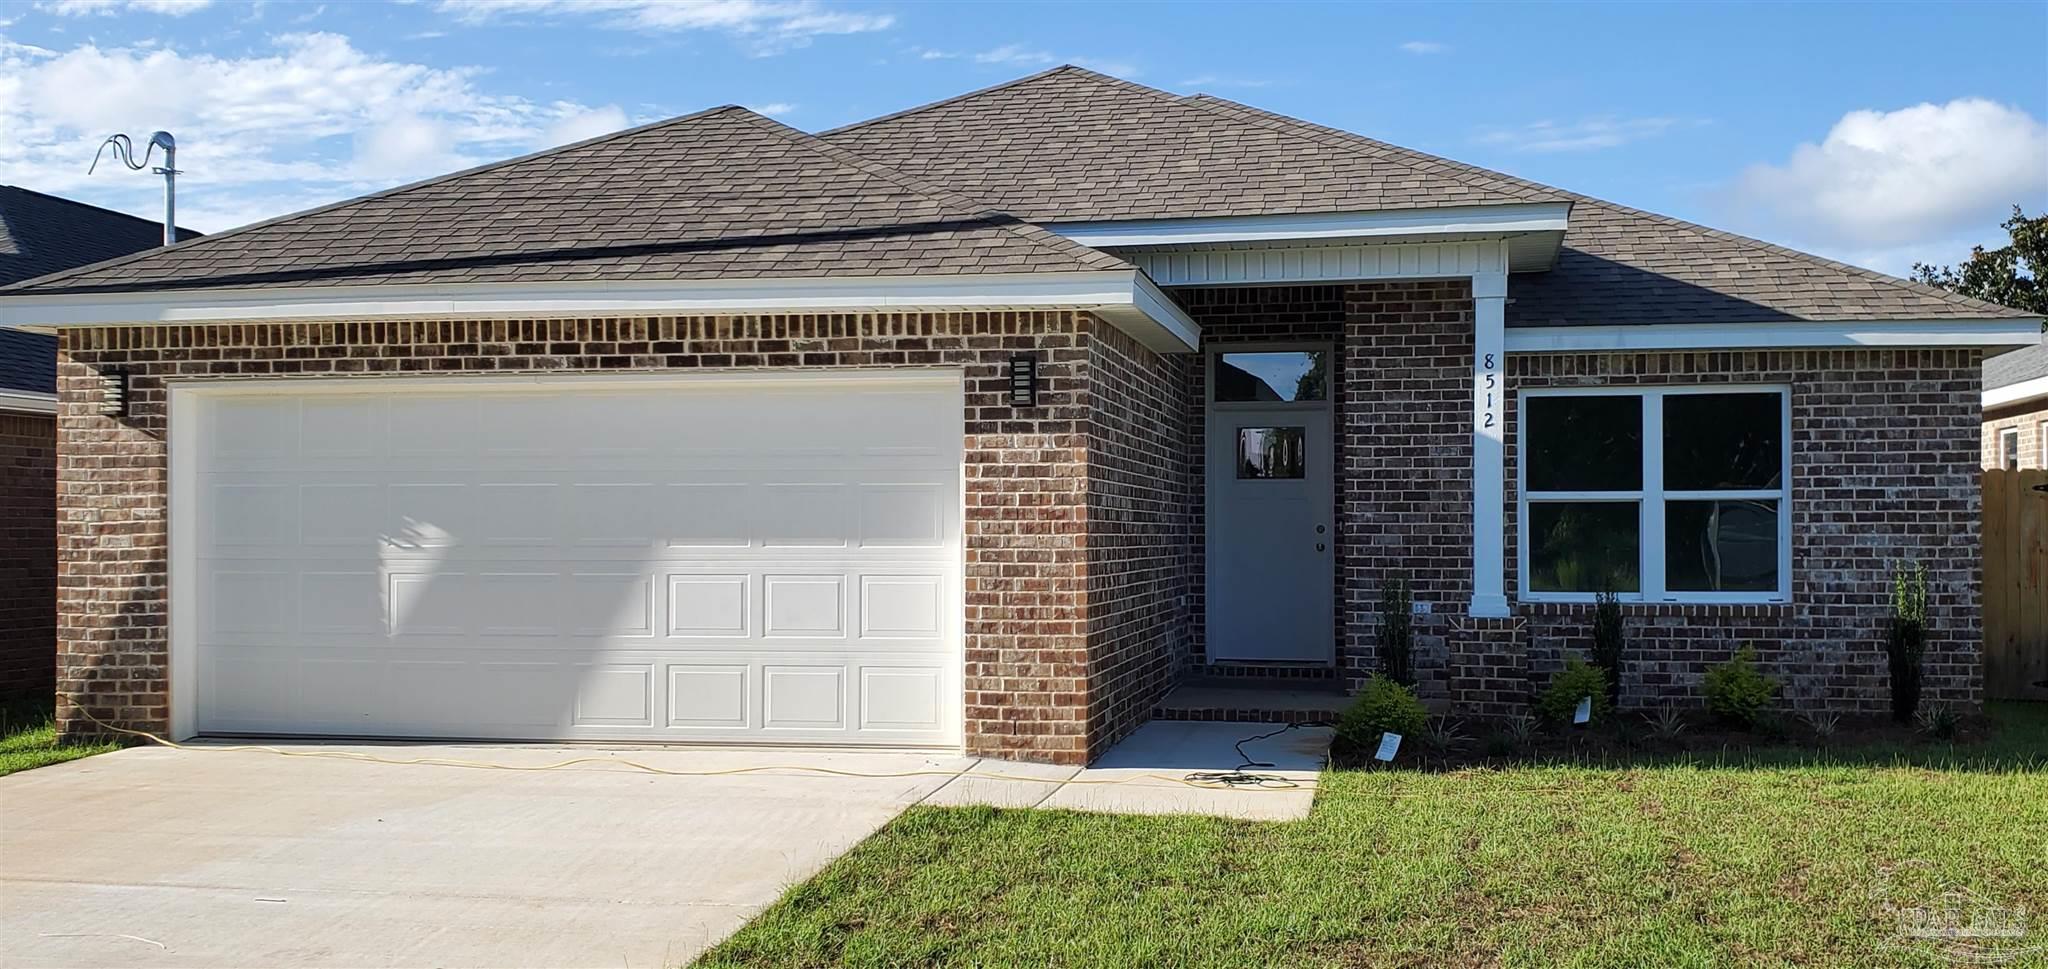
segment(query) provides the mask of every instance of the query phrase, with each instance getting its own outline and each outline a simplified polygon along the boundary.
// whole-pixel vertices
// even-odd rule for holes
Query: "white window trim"
[[[1595,601],[1595,593],[1540,592],[1530,589],[1530,501],[1597,501],[1636,502],[1639,508],[1639,592],[1617,594],[1620,602],[1727,604],[1781,604],[1789,602],[1792,579],[1793,462],[1790,387],[1782,384],[1724,384],[1660,387],[1562,387],[1521,390],[1517,396],[1522,402],[1534,397],[1631,396],[1643,398],[1643,487],[1633,491],[1544,491],[1532,496],[1526,485],[1529,432],[1526,408],[1518,407],[1516,440],[1517,554],[1517,598],[1523,603],[1586,603]],[[1707,491],[1663,489],[1663,401],[1667,396],[1775,392],[1781,397],[1781,488],[1775,489]],[[1772,593],[1670,591],[1665,589],[1665,501],[1740,498],[1778,500],[1778,589]]]
[[[2022,468],[2023,462],[2020,457],[2020,429],[2016,427],[2002,429],[1999,433],[1997,461],[1999,470],[2018,470]]]

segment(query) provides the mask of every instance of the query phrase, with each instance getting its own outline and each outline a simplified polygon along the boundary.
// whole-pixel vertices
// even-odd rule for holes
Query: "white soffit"
[[[320,322],[363,319],[486,319],[866,312],[939,312],[977,310],[1072,310],[1096,312],[1158,352],[1186,352],[1199,345],[1199,327],[1136,269],[1092,272],[931,276],[710,280],[177,289],[130,293],[61,293],[0,296],[0,326],[42,331],[78,326],[260,322]]]
[[[1996,388],[1987,389],[1983,392],[1982,407],[1991,408],[2026,402],[2048,397],[2048,376],[2035,378]]]
[[[1340,253],[1393,244],[1413,249],[1421,246],[1466,245],[1482,240],[1504,243],[1512,271],[1541,271],[1553,266],[1568,224],[1569,202],[1450,207],[1389,211],[1241,216],[1106,222],[1049,223],[1045,229],[1092,247],[1112,251],[1146,268],[1163,285],[1220,285],[1232,282],[1211,271],[1201,279],[1165,279],[1157,268],[1173,257],[1183,261],[1263,258],[1249,253],[1271,250],[1315,249],[1331,267],[1345,260]],[[1248,283],[1333,279],[1339,277],[1311,276],[1284,278],[1269,273]],[[1353,251],[1349,263],[1382,261],[1384,257]],[[1286,257],[1270,256],[1271,265]]]
[[[1506,332],[1507,350],[1512,353],[1589,352],[1647,350],[1890,347],[2005,347],[2031,345],[2041,341],[2041,321],[2029,319],[1961,320],[1919,321],[1801,321],[1781,323],[1742,323],[1511,327]]]

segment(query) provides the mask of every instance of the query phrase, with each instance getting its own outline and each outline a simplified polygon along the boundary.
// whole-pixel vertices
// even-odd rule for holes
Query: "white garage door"
[[[285,383],[177,391],[173,401],[174,648],[199,686],[187,712],[199,732],[470,738],[956,745],[960,738],[962,393],[957,375],[838,376],[695,377],[654,382],[590,381]]]

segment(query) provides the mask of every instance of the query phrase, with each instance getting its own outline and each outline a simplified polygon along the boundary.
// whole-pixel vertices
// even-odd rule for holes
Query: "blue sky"
[[[1199,90],[1602,197],[1901,273],[1916,259],[1952,261],[1986,240],[2012,203],[2048,209],[2048,3],[1739,5],[1731,4],[962,4],[745,0],[663,3],[646,0],[423,0],[411,3],[164,0],[54,0],[0,4],[0,181],[154,217],[158,182],[138,173],[84,170],[104,134],[170,128],[181,142],[181,223],[212,231],[620,127],[726,103],[746,104],[805,130],[821,130],[1071,62],[1178,92]]]

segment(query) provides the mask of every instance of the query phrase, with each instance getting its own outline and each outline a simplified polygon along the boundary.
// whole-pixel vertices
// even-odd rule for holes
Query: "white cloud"
[[[596,16],[601,26],[615,29],[645,31],[720,31],[745,38],[757,54],[769,54],[808,44],[814,36],[864,33],[885,30],[895,22],[893,16],[832,9],[811,0],[439,0],[438,9],[466,23],[477,24],[499,19],[548,19],[573,16]]]
[[[1432,55],[1446,52],[1450,49],[1448,45],[1439,42],[1418,40],[1410,40],[1399,45],[1399,49],[1405,52],[1416,55]]]
[[[1608,116],[1592,118],[1566,123],[1544,120],[1517,127],[1492,128],[1481,131],[1474,139],[1476,143],[1526,152],[1559,152],[1596,150],[1616,147],[1656,137],[1676,128],[1701,126],[1708,122],[1665,117],[1621,118]]]
[[[1840,257],[1896,263],[1908,252],[1924,253],[1911,257],[1951,262],[1968,252],[1946,252],[1953,240],[1998,237],[1996,226],[2016,202],[2033,209],[2048,201],[2048,126],[2016,107],[1971,97],[1939,105],[1926,103],[1894,111],[1856,110],[1843,116],[1820,143],[1799,144],[1783,164],[1755,164],[1738,176],[1727,197],[1738,218]]]
[[[780,117],[793,112],[797,107],[793,104],[780,101],[750,106],[750,109],[760,114],[771,117]]]
[[[482,90],[473,69],[431,67],[367,54],[337,34],[316,33],[277,36],[268,50],[238,58],[186,53],[163,47],[100,47],[87,43],[63,52],[0,41],[0,155],[0,180],[147,216],[158,213],[160,180],[119,170],[85,173],[96,146],[107,134],[168,130],[179,137],[180,223],[208,232],[628,126],[629,118],[618,106],[591,107],[571,102],[541,103]]]
[[[47,0],[37,4],[37,8],[60,16],[110,15],[120,10],[126,10],[177,17],[181,17],[204,9],[212,4],[212,0]]]
[[[631,125],[623,109],[615,105],[606,105],[592,109],[585,109],[577,105],[564,104],[556,106],[562,115],[546,128],[545,141],[551,145],[569,144],[625,129]]]
[[[971,55],[976,63],[1024,67],[1048,67],[1062,63],[1071,64],[1113,76],[1128,78],[1138,76],[1141,69],[1129,62],[1086,57],[1062,57],[1045,50],[1032,48],[1019,44],[1010,44]]]

